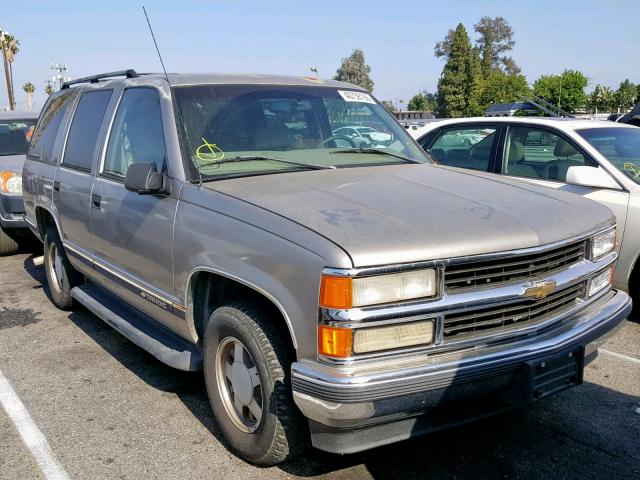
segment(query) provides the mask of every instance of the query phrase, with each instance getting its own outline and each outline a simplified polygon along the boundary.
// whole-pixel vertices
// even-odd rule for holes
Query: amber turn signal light
[[[325,325],[318,325],[318,350],[319,354],[330,357],[342,358],[346,358],[350,356],[352,351],[352,330],[347,328],[332,327]]]
[[[324,275],[321,280],[320,295],[319,303],[321,307],[339,309],[348,309],[352,308],[352,279],[349,277],[344,277]]]

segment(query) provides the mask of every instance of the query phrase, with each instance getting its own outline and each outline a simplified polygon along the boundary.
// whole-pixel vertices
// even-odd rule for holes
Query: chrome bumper
[[[468,349],[463,352],[434,355],[425,354],[408,358],[372,362],[354,367],[324,365],[319,362],[305,361],[292,364],[292,384],[294,400],[304,415],[314,422],[334,429],[350,429],[392,422],[405,418],[418,416],[447,400],[454,391],[466,398],[473,397],[482,393],[493,393],[509,389],[521,368],[531,362],[578,349],[583,357],[580,367],[580,382],[583,364],[595,358],[599,346],[631,312],[631,301],[626,293],[612,290],[561,323],[534,336],[493,346],[485,346],[480,350]],[[333,449],[325,445],[319,447],[331,451],[356,451],[389,442],[379,441],[375,445],[355,446],[350,449]]]

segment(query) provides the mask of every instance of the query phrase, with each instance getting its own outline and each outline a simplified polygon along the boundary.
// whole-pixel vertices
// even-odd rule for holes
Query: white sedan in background
[[[617,238],[620,254],[614,278],[615,286],[631,293],[636,304],[640,306],[640,181],[640,128],[606,121],[600,121],[554,118],[482,117],[478,118],[452,119],[430,122],[417,141],[439,164],[511,176],[530,182],[578,194],[604,204],[614,211],[618,223]],[[460,145],[459,138],[466,138],[474,140]]]

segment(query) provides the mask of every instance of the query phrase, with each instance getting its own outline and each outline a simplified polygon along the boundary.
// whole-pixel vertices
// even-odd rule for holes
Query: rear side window
[[[63,162],[64,165],[90,172],[97,140],[100,129],[112,92],[111,90],[100,90],[102,91],[87,92],[82,95],[79,102],[74,115],[67,140]]]
[[[120,177],[124,176],[130,164],[134,162],[155,162],[158,172],[164,170],[166,154],[159,97],[156,90],[151,88],[132,88],[125,91],[117,111],[107,149],[104,166],[103,173]]]
[[[28,156],[32,159],[38,160],[52,164],[56,162],[53,156],[53,150],[58,131],[71,99],[73,98],[72,92],[66,92],[66,93],[53,97],[46,106],[42,114],[36,130],[31,140]]]

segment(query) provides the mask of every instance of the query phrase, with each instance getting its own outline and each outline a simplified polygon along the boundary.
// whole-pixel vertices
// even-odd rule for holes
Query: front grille
[[[584,298],[586,286],[586,281],[582,283],[556,292],[543,299],[533,301],[528,299],[511,304],[478,309],[470,312],[467,310],[463,312],[446,315],[444,321],[444,340],[460,340],[467,337],[498,333],[502,330],[507,330],[516,326],[520,328],[542,322],[568,310],[576,304],[578,300]]]
[[[544,274],[565,268],[584,259],[585,255],[586,240],[546,251],[507,258],[463,263],[447,266],[445,270],[445,288],[447,292],[470,288],[482,288],[519,280],[534,278]]]

